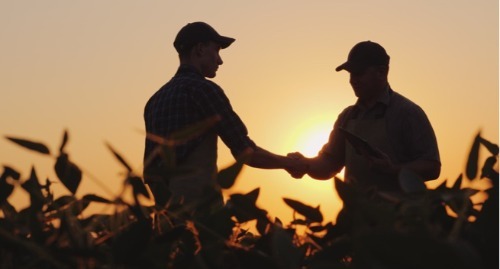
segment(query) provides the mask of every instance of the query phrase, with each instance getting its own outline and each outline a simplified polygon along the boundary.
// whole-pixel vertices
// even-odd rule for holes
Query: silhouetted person
[[[246,126],[235,112],[221,87],[207,78],[214,78],[219,67],[223,62],[219,54],[220,50],[229,47],[236,39],[219,35],[211,26],[203,22],[193,22],[184,26],[178,33],[173,44],[179,55],[180,65],[175,75],[149,99],[145,107],[144,115],[146,131],[149,135],[145,142],[144,169],[145,182],[149,185],[157,204],[161,206],[166,203],[170,192],[175,201],[192,202],[206,195],[206,191],[216,191],[217,198],[222,204],[222,196],[215,179],[217,171],[217,141],[219,136],[237,160],[244,160],[250,166],[267,169],[289,168],[298,161],[291,158],[274,154],[260,148],[249,138]],[[198,131],[187,132],[187,141],[179,141],[173,146],[175,157],[169,159],[161,155],[162,151],[156,151],[161,144],[161,139],[174,139],[176,132],[202,123]],[[169,160],[174,162],[175,172],[169,174],[167,169]]]
[[[398,173],[403,169],[408,169],[420,177],[424,181],[438,178],[441,168],[439,152],[434,131],[424,111],[416,104],[393,90],[388,83],[389,57],[384,48],[375,42],[365,41],[357,44],[351,49],[346,62],[337,67],[336,71],[345,70],[350,73],[350,83],[357,98],[357,103],[344,109],[337,119],[330,134],[328,142],[324,145],[316,157],[312,158],[305,158],[299,153],[292,153],[288,155],[301,159],[309,167],[304,171],[294,170],[288,171],[296,178],[300,178],[306,173],[314,179],[329,179],[341,171],[345,167],[345,181],[358,183],[363,186],[370,187],[376,186],[379,190],[392,191],[399,191]],[[363,144],[348,136],[350,132],[374,147],[374,153],[363,147],[353,148],[357,144]]]

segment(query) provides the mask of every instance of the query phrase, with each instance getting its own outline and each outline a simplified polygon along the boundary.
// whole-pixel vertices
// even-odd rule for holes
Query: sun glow
[[[306,123],[299,127],[295,134],[296,134],[291,142],[293,148],[307,157],[315,157],[321,149],[328,141],[329,135],[332,128],[331,120],[329,121],[325,119],[323,120],[317,119]]]

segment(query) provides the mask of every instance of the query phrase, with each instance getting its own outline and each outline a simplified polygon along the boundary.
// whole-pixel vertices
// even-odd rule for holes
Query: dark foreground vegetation
[[[34,167],[29,175],[23,176],[11,167],[4,165],[0,180],[0,268],[180,268],[185,269],[226,268],[237,269],[241,268],[314,269],[330,268],[383,269],[401,268],[410,269],[498,269],[499,248],[498,146],[477,135],[472,144],[465,172],[451,182],[445,181],[434,189],[430,189],[409,172],[401,173],[400,182],[406,193],[397,196],[373,190],[362,190],[335,178],[335,187],[344,204],[335,222],[325,223],[320,209],[297,200],[284,198],[284,202],[294,210],[294,220],[287,224],[269,217],[266,210],[256,206],[259,188],[248,193],[231,195],[225,207],[211,207],[210,199],[191,204],[167,204],[163,209],[144,205],[144,198],[150,198],[141,176],[134,174],[130,166],[120,154],[108,145],[111,152],[127,171],[124,180],[124,188],[133,194],[129,202],[123,197],[106,198],[91,194],[75,196],[82,177],[82,170],[71,161],[65,148],[69,135],[65,132],[58,153],[52,153],[45,144],[12,137],[5,138],[23,147],[55,159],[54,169],[59,181],[72,193],[55,198],[51,186],[52,179],[40,180]],[[476,181],[489,180],[492,187],[484,192],[486,197],[481,204],[473,204],[471,197],[480,191],[462,186],[462,180]],[[217,178],[222,188],[229,189],[234,183],[243,164],[237,163],[220,171]],[[29,193],[30,206],[19,211],[7,200],[15,188],[22,188]],[[116,213],[85,216],[82,212],[90,205],[99,203],[114,207]],[[251,221],[255,223],[255,233],[242,229],[242,224]],[[479,153],[486,153],[489,157],[480,163]],[[163,152],[168,162],[169,150],[165,145]],[[176,172],[174,166],[165,175]],[[197,213],[188,215],[195,208]]]

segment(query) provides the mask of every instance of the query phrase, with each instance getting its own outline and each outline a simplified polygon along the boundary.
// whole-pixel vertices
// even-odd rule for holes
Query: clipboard
[[[377,150],[364,139],[353,133],[342,127],[339,127],[340,132],[344,134],[347,140],[354,148],[358,154],[363,154],[361,153],[366,152],[371,156],[379,158],[383,158],[384,156]]]

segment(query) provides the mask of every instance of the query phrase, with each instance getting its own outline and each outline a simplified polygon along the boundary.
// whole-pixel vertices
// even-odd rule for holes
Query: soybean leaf
[[[72,195],[65,195],[63,196],[62,196],[53,201],[47,208],[47,212],[60,210],[61,209],[68,206],[70,204],[75,202],[76,200],[76,198]]]
[[[239,175],[244,163],[239,161],[236,162],[230,166],[220,171],[219,172],[217,176],[217,180],[221,188],[226,189],[231,188],[234,184],[238,175]]]
[[[463,177],[462,174],[457,178],[457,179],[451,189],[457,191],[461,190],[460,189]]]
[[[82,177],[82,173],[80,169],[74,163],[70,162],[67,154],[62,153],[57,159],[54,167],[56,174],[65,187],[73,194],[75,194],[79,186]]]
[[[18,213],[15,208],[15,207],[11,205],[8,201],[3,202],[5,203],[0,203],[0,208],[2,211],[4,215],[4,218],[10,221],[14,222],[18,217]]]
[[[30,197],[31,207],[36,210],[41,210],[44,204],[45,199],[41,190],[41,187],[38,180],[34,167],[32,167],[31,173],[29,179],[24,182],[21,186],[29,193]]]
[[[147,191],[146,187],[141,179],[141,178],[133,176],[126,179],[126,183],[131,185],[133,189],[134,196],[138,196],[138,194],[141,194],[147,198],[150,198],[149,192]]]
[[[87,194],[82,197],[82,201],[83,200],[91,202],[96,202],[101,203],[110,204],[113,202],[109,200],[93,194]]]
[[[279,227],[283,227],[283,222],[277,217],[275,217],[275,222],[273,223]]]
[[[337,192],[339,196],[345,204],[348,204],[355,203],[358,196],[358,195],[355,189],[352,185],[353,184],[348,184],[344,182],[339,178],[338,177],[334,177],[334,185]]]
[[[4,178],[6,179],[10,177],[16,180],[19,180],[20,176],[20,173],[14,169],[8,166],[5,166],[4,164],[4,172],[3,170],[2,178],[6,177]]]
[[[118,160],[127,170],[129,172],[133,171],[132,170],[131,166],[129,165],[121,155],[116,152],[110,144],[106,142],[105,144],[110,150],[113,154]]]
[[[474,139],[473,143],[470,150],[467,162],[466,169],[466,175],[468,179],[473,179],[477,176],[478,166],[479,153],[480,143],[480,132],[479,132]]]
[[[321,225],[317,225],[315,226],[310,226],[309,228],[313,233],[320,232],[321,232],[327,229],[327,227]]]
[[[497,158],[494,156],[490,156],[485,162],[483,166],[481,174],[481,178],[487,177],[488,178],[492,179],[494,185],[497,185],[498,183],[498,172],[494,169],[494,167],[497,161]],[[493,180],[496,179],[497,179],[497,180]]]
[[[14,188],[14,186],[8,183],[3,176],[0,179],[0,205],[1,205],[8,200],[6,199],[11,195]]]
[[[50,151],[47,146],[46,147],[43,143],[31,141],[29,140],[17,138],[6,136],[7,139],[21,146],[26,148],[43,154],[50,155]]]
[[[267,219],[267,211],[261,209],[256,206],[256,201],[259,194],[259,188],[257,188],[252,191],[246,194],[234,194],[230,195],[230,199],[228,202],[232,210],[234,215],[238,220],[241,223],[251,220],[256,219]]]
[[[494,144],[487,140],[481,137],[479,139],[481,144],[485,146],[489,151],[492,154],[496,156],[499,154],[499,146],[495,144]]]
[[[323,220],[323,216],[319,209],[319,205],[315,208],[312,207],[295,200],[290,199],[286,198],[283,198],[284,202],[289,206],[293,208],[296,212],[304,216],[309,220],[315,222],[322,222]]]
[[[7,181],[8,177],[16,179],[17,181],[19,179],[20,175],[18,172],[11,168],[7,166],[4,166],[4,170],[1,176],[0,177],[0,205],[7,201],[7,198],[12,194],[14,187],[14,186],[8,182]]]
[[[61,154],[64,150],[65,145],[67,144],[68,138],[68,134],[67,130],[65,130],[63,136],[63,140],[62,140],[59,150]]]
[[[260,188],[257,188],[255,189],[250,192],[244,195],[247,197],[255,204],[259,195],[260,191]]]
[[[446,185],[447,180],[443,180],[445,181],[441,181],[443,182],[437,187],[434,189],[437,190],[444,191],[448,189]]]
[[[305,226],[309,223],[304,219],[295,219],[289,223],[292,223],[290,224],[297,225],[303,225]]]

